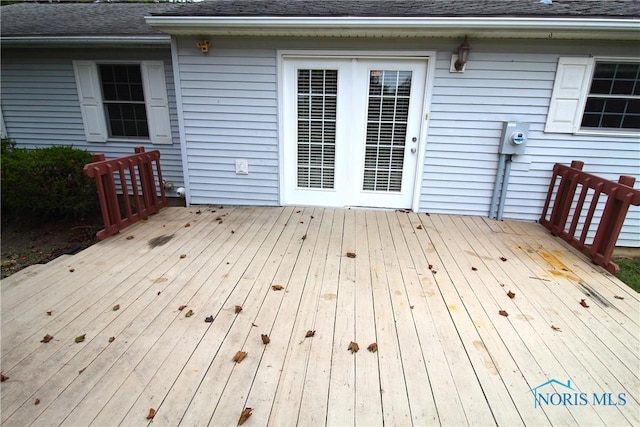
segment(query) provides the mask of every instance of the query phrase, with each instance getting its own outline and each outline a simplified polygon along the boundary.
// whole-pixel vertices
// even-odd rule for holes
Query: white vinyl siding
[[[164,178],[178,186],[184,185],[178,130],[177,110],[169,48],[163,49],[156,47],[153,52],[143,49],[125,49],[100,51],[77,49],[48,49],[35,55],[35,51],[28,49],[3,49],[2,56],[1,103],[7,133],[22,148],[33,148],[57,145],[73,146],[94,153],[104,153],[108,159],[132,154],[135,146],[144,145],[147,151],[159,148]],[[163,61],[164,67],[167,99],[169,107],[169,122],[173,145],[155,145],[134,141],[130,143],[109,141],[99,144],[87,142],[81,112],[73,64],[74,60],[101,62],[121,58],[123,62],[138,63],[142,60]]]
[[[189,176],[190,203],[201,204],[279,205],[276,74],[276,50],[212,48],[208,55],[203,55],[190,38],[185,42],[179,41],[179,78],[181,86],[187,161]],[[249,167],[249,175],[239,175],[235,173],[235,159],[247,159]]]

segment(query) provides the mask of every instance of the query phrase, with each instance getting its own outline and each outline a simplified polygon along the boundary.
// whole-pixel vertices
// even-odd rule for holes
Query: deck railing
[[[97,233],[98,239],[103,239],[148,216],[157,212],[168,204],[163,183],[160,162],[160,153],[157,149],[146,153],[143,147],[135,147],[135,154],[106,161],[104,154],[93,154],[93,162],[84,166],[84,174],[96,180],[97,190],[104,224],[104,228]],[[118,189],[120,189],[121,198],[119,198]]]
[[[617,183],[582,171],[584,162],[574,160],[570,166],[555,164],[547,196],[540,221],[554,235],[562,238],[589,257],[594,263],[603,267],[612,273],[617,273],[620,269],[611,259],[618,237],[630,205],[640,206],[640,190],[634,189],[635,177],[621,175]],[[607,198],[598,224],[593,223],[594,215],[603,195]],[[588,243],[587,237],[593,237],[592,242]],[[551,216],[547,215],[552,203]],[[585,201],[589,209],[584,211]]]

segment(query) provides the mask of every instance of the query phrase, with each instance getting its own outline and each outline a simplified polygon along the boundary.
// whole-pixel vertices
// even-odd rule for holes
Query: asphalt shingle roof
[[[343,16],[360,17],[463,17],[511,16],[568,17],[640,17],[640,0],[553,0],[551,4],[544,4],[537,0],[212,0],[204,2],[183,4],[163,14],[177,16],[300,16],[337,17]]]
[[[60,4],[20,3],[0,7],[1,31],[2,37],[39,36],[155,36],[167,35],[146,24],[143,17],[169,10],[175,4],[165,3],[158,4],[152,3],[104,3]]]

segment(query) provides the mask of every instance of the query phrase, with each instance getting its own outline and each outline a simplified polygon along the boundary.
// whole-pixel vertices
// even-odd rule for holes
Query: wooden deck
[[[254,410],[244,425],[306,426],[321,425],[640,425],[640,306],[639,295],[535,224],[509,221],[498,222],[478,217],[446,216],[384,211],[309,208],[195,207],[169,209],[73,256],[64,257],[43,266],[35,266],[2,281],[1,369],[10,379],[1,384],[1,425],[236,425],[245,406]],[[238,350],[248,352],[241,364],[231,361]],[[533,390],[551,400],[535,403]],[[158,410],[152,423],[146,419],[150,407]],[[351,341],[360,345],[357,354],[347,351]],[[268,334],[271,343],[264,345],[260,334]],[[49,343],[40,342],[47,333],[54,337]],[[378,352],[366,350],[375,341]],[[316,336],[304,338],[309,329]]]

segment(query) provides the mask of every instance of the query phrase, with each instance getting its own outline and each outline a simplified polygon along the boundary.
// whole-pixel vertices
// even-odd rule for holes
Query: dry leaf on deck
[[[84,341],[85,339],[86,334],[82,334],[84,335],[78,336],[75,338],[75,343],[79,343]]]
[[[206,316],[205,321],[207,323],[212,323],[214,319],[215,318],[211,315],[207,317]]]
[[[69,272],[73,272],[76,270],[72,268],[71,269],[70,267]]]
[[[188,305],[180,305],[178,309],[180,311],[184,310],[187,306]]]
[[[270,343],[270,339],[268,335],[264,334],[261,334],[261,338],[264,345],[265,343],[265,345]]]
[[[507,317],[508,315],[508,313],[504,310],[500,310],[499,313],[501,315]]]
[[[555,331],[561,331],[561,328],[559,327],[557,327],[553,325],[551,325],[551,329]]]
[[[252,408],[248,408],[248,407],[244,409],[241,414],[238,423],[238,425],[242,425],[252,414]]]
[[[358,344],[354,342],[350,342],[349,346],[348,347],[348,351],[351,351],[352,354],[358,351],[359,349],[359,348]]]
[[[54,311],[48,311],[46,313],[48,316],[52,316],[53,312]]]
[[[501,258],[500,256],[500,259],[501,261],[506,262],[507,260],[507,258],[506,258],[502,256]]]
[[[187,318],[193,316],[194,312],[191,310],[190,310],[185,314],[185,318],[186,316]]]
[[[113,336],[109,338],[108,342],[110,343],[114,341],[115,339],[115,337]]]
[[[273,285],[272,288],[274,291],[279,291],[284,289],[285,288],[281,285]]]
[[[471,269],[472,271],[476,271],[479,270],[475,267],[472,267]]]
[[[347,252],[346,255],[349,258],[356,258],[356,253],[352,252]]]
[[[43,343],[47,343],[51,341],[54,337],[48,334],[44,336],[44,338],[39,342]]]
[[[238,305],[236,305],[235,308],[235,312],[236,314],[240,313],[243,309],[242,306]]]
[[[373,342],[375,343],[370,344],[367,348],[368,351],[373,352],[377,352],[378,348],[377,343]]]
[[[156,411],[154,408],[150,408],[147,416],[146,419],[149,420],[153,419],[155,417]]]
[[[422,225],[419,225],[415,228],[420,230],[423,229]]]
[[[198,210],[194,213],[197,214],[201,214],[201,210]]]
[[[248,353],[247,352],[239,351],[235,354],[235,355],[232,360],[237,363],[239,363],[246,357]]]
[[[6,376],[1,373],[0,374],[0,382],[4,382],[10,379],[10,377]]]
[[[181,254],[180,257],[182,259],[186,258],[187,255],[185,254]]]
[[[117,305],[113,306],[112,310],[115,311],[119,310],[120,309],[120,305],[119,304],[115,304]]]
[[[315,336],[315,332],[317,331],[314,330],[308,330],[305,335],[305,338],[309,337],[313,337]]]
[[[184,227],[187,228],[185,227],[190,227],[191,224],[190,223],[186,223]]]
[[[616,299],[622,300],[625,298],[617,295],[614,295],[615,300]]]
[[[40,403],[40,399],[36,398],[34,401],[34,405],[38,405]]]
[[[429,270],[432,270],[433,269],[433,265],[431,264],[428,265]]]
[[[304,235],[304,237],[303,235],[301,239],[303,240],[306,240],[307,236],[307,234]]]
[[[590,307],[589,306],[585,300],[586,299],[581,299],[580,304],[582,306],[586,308]]]
[[[130,235],[131,236],[127,236],[126,239],[126,240],[130,240],[134,239],[134,236]]]
[[[515,293],[510,290],[509,290],[507,294],[508,297],[512,299],[515,297]]]

